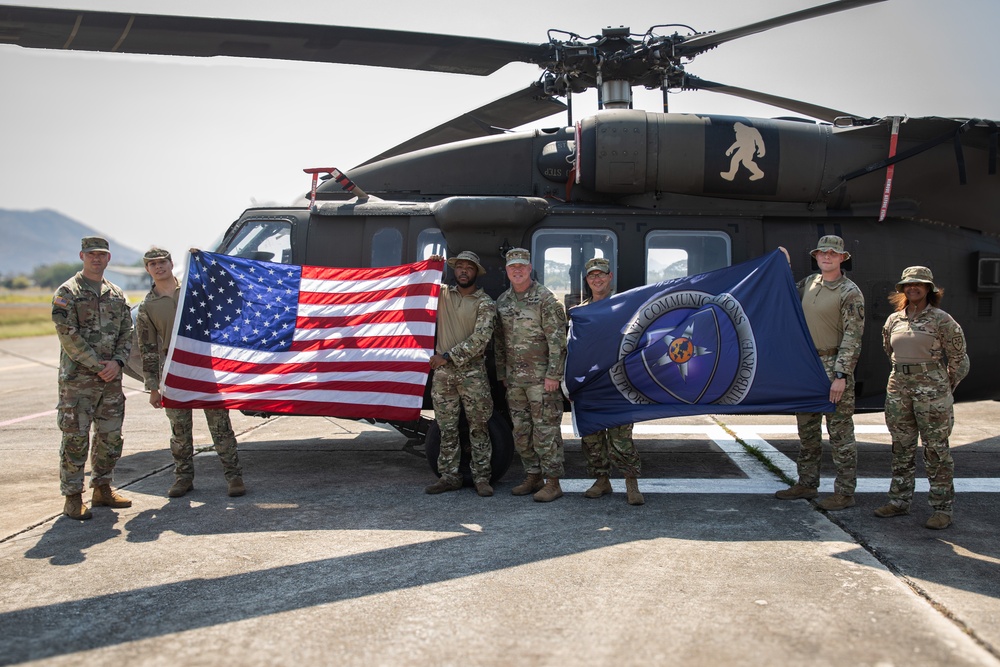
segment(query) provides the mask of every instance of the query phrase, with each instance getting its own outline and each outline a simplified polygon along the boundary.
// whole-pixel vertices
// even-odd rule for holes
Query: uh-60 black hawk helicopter
[[[886,0],[841,0],[722,32],[699,32],[683,26],[657,26],[640,35],[625,27],[606,29],[592,38],[550,29],[547,42],[532,44],[471,37],[334,26],[0,6],[0,41],[26,47],[197,56],[221,55],[341,63],[486,75],[513,61],[537,64],[543,72],[531,85],[419,135],[341,174],[331,168],[314,170],[326,179],[295,207],[249,209],[227,230],[219,252],[296,264],[340,266],[387,266],[465,250],[477,251],[488,271],[479,283],[495,298],[506,287],[501,255],[509,247],[529,247],[538,278],[570,306],[584,297],[583,263],[598,253],[611,260],[618,290],[728,266],[783,246],[790,248],[795,275],[808,272],[807,253],[825,233],[844,236],[852,256],[846,267],[866,296],[868,321],[856,377],[859,403],[879,406],[889,369],[879,334],[889,310],[887,299],[903,266],[928,264],[948,291],[947,309],[964,327],[973,364],[958,397],[990,396],[1000,364],[1000,321],[994,301],[1000,286],[1000,190],[997,123],[976,118],[862,118],[851,113],[701,79],[684,70],[697,55],[745,35]],[[668,113],[668,94],[680,90],[712,91],[770,104],[819,121]],[[510,429],[496,415],[490,427],[495,444],[495,474],[505,471],[511,455]],[[634,110],[631,91],[637,86],[664,91],[662,112]],[[598,90],[600,112],[574,122],[572,96],[591,88]],[[545,130],[507,131],[558,113],[567,113],[567,121]],[[422,435],[427,425],[397,425],[405,434]]]

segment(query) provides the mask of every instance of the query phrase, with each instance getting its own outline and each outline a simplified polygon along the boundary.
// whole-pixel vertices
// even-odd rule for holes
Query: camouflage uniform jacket
[[[835,289],[839,291],[840,312],[838,353],[832,369],[834,373],[841,372],[847,375],[852,375],[860,355],[864,326],[865,308],[864,297],[856,284],[844,275],[834,281],[824,281],[821,273],[815,273],[799,281],[797,285],[800,296],[804,298],[810,290],[823,289]]]
[[[564,310],[550,290],[537,282],[533,282],[523,294],[517,294],[511,287],[499,297],[496,303],[499,326],[495,327],[495,354],[498,380],[505,381],[511,386],[531,386],[540,384],[546,379],[561,381],[563,377],[566,353],[566,316]]]
[[[481,287],[469,296],[463,296],[455,285],[442,290],[439,307],[439,337],[438,344],[442,346],[441,334],[442,318],[447,318],[452,325],[457,326],[461,318],[451,317],[452,311],[465,306],[470,302],[474,303],[476,315],[473,330],[469,332],[460,332],[466,334],[464,338],[447,349],[440,349],[440,353],[448,352],[452,363],[460,367],[471,361],[483,360],[486,349],[492,338],[496,319],[496,307],[494,302]],[[453,336],[460,333],[456,331],[452,331]]]
[[[938,308],[929,305],[912,318],[908,317],[905,310],[897,311],[889,315],[882,330],[883,347],[890,360],[894,361],[891,340],[894,330],[907,330],[931,335],[934,339],[930,352],[934,361],[946,368],[952,391],[968,373],[970,368],[970,362],[966,349],[966,342],[962,328],[949,314]]]
[[[141,355],[145,389],[148,391],[159,390],[161,374],[170,342],[180,293],[180,286],[178,282],[171,295],[162,296],[155,293],[155,286],[150,290],[139,305],[136,323],[136,331]]]
[[[84,277],[81,271],[61,285],[55,292],[52,302],[52,317],[61,347],[59,380],[75,379],[81,369],[94,375],[103,369],[102,361],[116,360],[123,366],[128,361],[132,342],[132,319],[126,295],[119,287],[103,279],[99,295]]]

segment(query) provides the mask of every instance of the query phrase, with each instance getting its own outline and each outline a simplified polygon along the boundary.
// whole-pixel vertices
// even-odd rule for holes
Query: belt
[[[832,348],[818,349],[817,352],[819,357],[833,356],[839,353],[839,347],[834,347]]]
[[[911,364],[892,364],[893,371],[908,374],[913,374],[921,372],[925,372],[939,369],[940,365],[936,362],[932,361],[930,362],[926,362]]]

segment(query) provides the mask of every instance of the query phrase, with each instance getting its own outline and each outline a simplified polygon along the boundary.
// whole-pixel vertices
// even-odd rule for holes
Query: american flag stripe
[[[287,414],[308,414],[410,421],[419,416],[433,349],[437,301],[442,264],[427,262],[375,269],[346,269],[292,266],[198,252],[191,256],[162,388],[165,406],[196,408],[218,407]]]

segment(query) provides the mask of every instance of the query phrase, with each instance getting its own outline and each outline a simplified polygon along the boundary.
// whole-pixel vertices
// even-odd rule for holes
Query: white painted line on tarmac
[[[746,477],[745,479],[691,478],[640,478],[640,490],[644,493],[659,493],[694,494],[705,493],[760,494],[771,495],[787,486],[722,428],[714,425],[640,425],[634,427],[633,434],[650,435],[701,435],[709,438],[727,455]],[[758,449],[789,478],[797,479],[796,463],[758,434],[798,434],[795,425],[745,425],[729,427],[744,443]],[[1000,478],[956,478],[954,482],[956,493],[1000,493]],[[891,478],[858,478],[856,493],[887,493],[891,484]],[[582,493],[594,482],[590,479],[563,479],[559,482],[565,492]],[[889,434],[885,425],[857,425],[855,433]],[[818,492],[831,495],[834,491],[834,479],[822,479]],[[925,477],[915,480],[915,493],[928,493],[929,484]],[[624,479],[611,479],[612,487],[616,493],[625,493]],[[562,425],[562,435],[573,438],[572,426]]]

